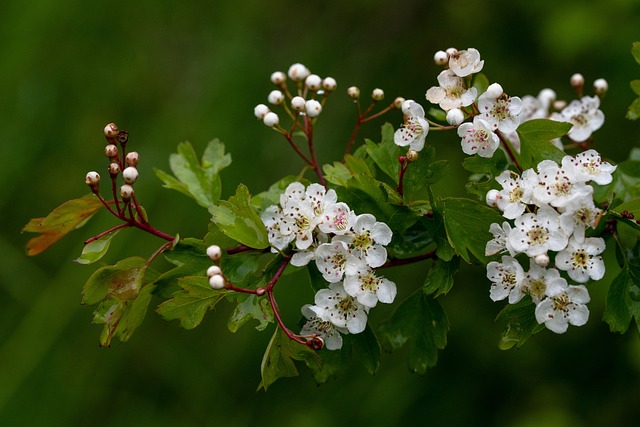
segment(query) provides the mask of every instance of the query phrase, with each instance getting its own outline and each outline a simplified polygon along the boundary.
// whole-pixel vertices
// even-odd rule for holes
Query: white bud
[[[86,174],[85,181],[85,183],[90,186],[93,186],[99,184],[100,180],[100,176],[97,172],[93,171],[91,171]]]
[[[541,267],[545,267],[549,265],[550,259],[546,252],[538,255],[534,257],[534,261],[537,265]]]
[[[299,112],[304,110],[306,102],[305,99],[299,96],[297,96],[291,99],[291,106],[294,110]]]
[[[322,84],[323,88],[328,92],[334,91],[337,87],[337,83],[335,79],[331,77],[327,77],[323,80]]]
[[[129,166],[136,166],[139,162],[139,155],[137,152],[133,151],[126,154],[126,164]]]
[[[359,88],[355,86],[352,86],[347,89],[347,93],[349,97],[355,100],[359,98],[360,96],[360,90]]]
[[[315,118],[321,113],[322,109],[321,103],[316,100],[312,99],[307,101],[306,100],[305,108],[307,115],[311,118]]]
[[[278,125],[279,123],[279,118],[277,114],[272,112],[267,112],[263,118],[263,123],[268,127],[274,127]]]
[[[207,271],[207,275],[208,277],[212,277],[216,275],[221,275],[221,269],[217,265],[213,265],[209,267]]]
[[[374,101],[380,101],[384,99],[384,92],[383,90],[379,88],[375,88],[372,92],[371,96]]]
[[[499,191],[496,189],[492,189],[487,192],[485,199],[487,205],[492,207],[496,207],[497,205],[497,201],[499,197]]]
[[[538,95],[538,98],[543,105],[546,110],[547,110],[556,99],[556,93],[553,89],[547,88],[543,89],[542,89]]]
[[[604,95],[608,90],[608,83],[605,79],[601,78],[600,78],[596,80],[595,80],[593,84],[594,90],[597,96],[598,95]]]
[[[114,123],[109,123],[104,129],[104,135],[108,138],[114,138],[118,135],[119,130],[116,124]]]
[[[134,190],[132,186],[128,184],[125,184],[120,187],[120,194],[124,201],[128,200],[133,196],[134,192]]]
[[[272,83],[279,86],[279,85],[283,84],[286,80],[286,76],[283,72],[279,71],[277,71],[272,73],[270,79]]]
[[[397,109],[401,109],[403,104],[405,101],[405,99],[401,97],[396,97],[393,103],[393,107]]]
[[[445,53],[450,57],[457,54],[458,52],[457,48],[451,47],[447,49],[446,49]]]
[[[436,65],[440,66],[445,65],[447,64],[449,59],[449,55],[445,52],[441,50],[437,52],[436,52],[434,56],[434,61]]]
[[[122,174],[124,181],[128,184],[132,184],[136,182],[138,178],[138,170],[133,166],[129,166],[123,170]]]
[[[464,122],[464,115],[462,111],[458,108],[453,108],[447,112],[446,119],[446,120],[449,124],[453,126],[457,126]]]
[[[312,74],[308,76],[307,76],[305,80],[305,84],[307,88],[313,91],[315,91],[319,90],[322,86],[322,80],[318,75]]]
[[[217,290],[223,289],[225,286],[225,281],[222,275],[214,275],[209,278],[209,283],[212,289]]]
[[[407,161],[412,162],[418,160],[419,156],[419,155],[418,151],[411,149],[407,151],[406,156]]]
[[[206,253],[207,255],[211,260],[215,261],[219,260],[222,254],[221,248],[217,245],[212,245],[208,247],[207,246]]]
[[[497,83],[493,83],[487,88],[486,93],[489,97],[498,99],[496,98],[500,97],[504,92],[503,89],[501,85]]]
[[[110,163],[108,167],[108,170],[111,176],[117,176],[121,171],[119,164],[114,162],[115,163]]]
[[[257,119],[262,120],[263,120],[266,114],[270,112],[270,108],[263,104],[258,104],[254,109],[254,114]]]
[[[118,156],[118,149],[116,145],[114,144],[109,144],[105,146],[104,152],[106,157],[111,158],[109,159],[114,158]]]
[[[410,99],[402,102],[401,109],[404,115],[405,115],[409,114],[411,103],[414,103],[415,101],[411,99]]]
[[[558,100],[553,102],[553,108],[558,111],[563,109],[567,106],[567,102],[564,100]]]
[[[288,71],[288,75],[292,80],[297,81],[303,81],[310,73],[307,67],[300,63],[296,63],[291,65]]]
[[[572,87],[577,88],[582,88],[584,84],[584,79],[583,75],[579,73],[574,73],[570,78],[570,83]]]
[[[279,90],[274,90],[269,93],[268,97],[268,101],[270,104],[277,105],[281,104],[284,100],[284,96],[282,92]]]

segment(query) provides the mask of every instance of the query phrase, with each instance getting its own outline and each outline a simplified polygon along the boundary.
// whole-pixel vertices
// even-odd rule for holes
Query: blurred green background
[[[330,100],[318,124],[317,144],[321,162],[337,159],[354,123],[353,107],[343,90],[356,83],[365,94],[381,86],[390,100],[397,95],[424,101],[424,91],[435,83],[438,70],[431,60],[434,51],[452,46],[479,49],[485,62],[484,72],[512,95],[537,94],[542,87],[554,87],[561,98],[572,99],[568,78],[574,71],[584,73],[587,83],[604,76],[611,86],[602,106],[608,119],[597,135],[597,147],[609,158],[620,162],[639,141],[639,124],[625,121],[624,114],[633,97],[628,82],[640,73],[629,52],[632,41],[640,39],[640,3],[636,0],[561,1],[378,1],[365,0],[306,2],[280,0],[235,2],[34,0],[29,2],[4,1],[0,9],[0,114],[1,129],[0,210],[0,426],[141,426],[262,425],[266,426],[363,425],[424,425],[583,426],[637,425],[640,414],[640,344],[635,329],[623,336],[612,335],[600,320],[608,283],[592,285],[591,322],[560,337],[544,331],[518,351],[500,352],[496,346],[501,328],[492,321],[503,305],[490,302],[484,272],[476,266],[457,276],[456,287],[443,300],[452,327],[438,365],[424,376],[412,375],[406,367],[406,353],[385,354],[380,372],[372,377],[355,363],[351,375],[318,387],[303,367],[300,378],[280,380],[266,393],[256,391],[262,354],[271,335],[246,327],[234,335],[225,329],[229,306],[210,313],[196,330],[185,331],[151,313],[129,342],[102,349],[97,345],[100,328],[90,324],[93,308],[80,306],[81,287],[94,269],[73,263],[85,239],[116,223],[104,214],[36,258],[26,258],[22,247],[29,236],[19,233],[29,218],[43,216],[63,201],[89,193],[83,181],[86,171],[105,169],[103,126],[112,120],[130,132],[130,148],[141,152],[140,179],[136,190],[157,228],[184,236],[204,236],[209,214],[184,196],[161,188],[151,168],[168,169],[168,157],[179,141],[190,140],[200,153],[210,139],[220,137],[233,155],[234,165],[223,173],[224,198],[242,181],[256,194],[284,174],[297,173],[301,165],[282,140],[253,118],[253,105],[267,100],[270,73],[301,61],[319,75],[336,77],[340,89]],[[456,136],[433,138],[439,157],[451,159],[452,167],[441,195],[461,194],[466,175],[459,164],[463,156]],[[104,261],[111,263],[130,255],[150,255],[160,241],[129,229],[119,235]],[[296,322],[299,306],[312,298],[303,276],[293,275],[278,290],[286,321]],[[428,264],[388,272],[405,295],[422,280]],[[363,134],[377,140],[380,122],[367,125]],[[374,323],[390,313],[380,308],[372,316]],[[400,116],[388,117],[397,126]]]

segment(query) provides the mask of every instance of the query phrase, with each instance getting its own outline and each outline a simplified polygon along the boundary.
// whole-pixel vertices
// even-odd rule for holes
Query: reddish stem
[[[326,187],[326,182],[321,170],[315,154],[315,151],[313,145],[313,125],[312,121],[307,117],[309,116],[304,116],[304,121],[305,125],[304,130],[308,141],[308,145],[312,163],[311,164],[318,177],[320,184]]]
[[[401,165],[399,173],[397,192],[400,196],[403,196],[403,179],[409,163],[406,158],[405,156],[401,156],[397,159]]]
[[[84,242],[85,245],[90,243],[101,238],[101,237],[105,236],[110,233],[123,228],[129,227],[131,225],[128,223],[125,223],[118,225],[100,233],[99,234],[88,239]]]
[[[521,172],[524,170],[522,168],[519,164],[517,160],[509,142],[500,131],[496,131],[497,136],[498,136],[510,159],[516,168]]]
[[[420,255],[408,258],[392,260],[387,262],[378,268],[385,268],[398,266],[410,264],[424,260],[436,258],[436,250]]]

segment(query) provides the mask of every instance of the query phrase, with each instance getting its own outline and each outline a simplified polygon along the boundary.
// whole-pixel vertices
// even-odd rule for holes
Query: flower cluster
[[[590,228],[595,228],[601,211],[595,205],[593,199],[593,187],[588,183],[609,184],[612,180],[612,172],[617,168],[604,161],[595,150],[589,150],[573,156],[565,155],[560,165],[548,159],[539,163],[536,170],[528,169],[520,175],[508,170],[500,174],[496,179],[503,189],[491,189],[486,196],[488,204],[501,210],[506,219],[513,220],[513,224],[507,221],[502,224],[492,223],[490,230],[494,237],[486,244],[486,256],[504,253],[500,262],[492,261],[487,266],[487,276],[492,282],[490,297],[495,301],[508,298],[509,304],[515,304],[528,294],[536,305],[535,314],[537,321],[556,333],[564,333],[570,324],[577,326],[585,324],[590,313],[585,305],[590,299],[585,285],[571,285],[559,272],[564,271],[573,282],[584,283],[590,280],[599,280],[604,276],[605,266],[600,255],[605,249],[604,239],[597,237],[586,237],[586,231]],[[519,253],[530,257],[530,269],[526,274],[516,257]],[[548,267],[555,252],[555,267]]]
[[[281,196],[279,205],[272,205],[265,210],[261,217],[268,231],[268,237],[274,253],[282,251],[291,244],[295,250],[290,263],[295,266],[304,266],[313,260],[325,280],[330,283],[329,288],[318,291],[315,296],[314,305],[305,305],[302,311],[309,321],[303,326],[302,334],[321,336],[329,350],[341,348],[342,339],[339,333],[360,333],[365,329],[369,310],[379,303],[392,303],[396,295],[396,284],[376,274],[374,269],[383,265],[387,259],[386,245],[390,243],[392,236],[391,229],[370,214],[357,215],[347,204],[338,201],[334,189],[326,190],[321,184],[312,184],[307,187],[298,182],[291,183]]]

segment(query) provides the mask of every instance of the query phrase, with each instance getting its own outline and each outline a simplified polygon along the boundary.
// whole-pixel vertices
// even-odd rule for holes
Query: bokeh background
[[[267,393],[256,391],[262,354],[271,335],[247,327],[232,335],[225,327],[230,307],[221,306],[196,329],[188,332],[150,312],[130,342],[103,349],[97,346],[100,327],[91,325],[92,308],[80,306],[81,287],[94,269],[71,262],[81,251],[83,240],[115,224],[104,214],[36,258],[25,257],[23,246],[29,236],[19,233],[29,218],[43,216],[64,201],[86,194],[85,172],[104,168],[102,127],[112,120],[131,133],[130,146],[142,154],[137,192],[158,228],[185,236],[204,236],[209,215],[182,194],[162,189],[152,167],[168,170],[168,157],[179,141],[190,140],[200,153],[210,139],[220,137],[233,155],[234,165],[223,173],[224,198],[242,181],[256,194],[284,175],[299,172],[300,164],[281,140],[253,117],[253,105],[267,100],[270,73],[301,61],[317,74],[337,78],[339,87],[319,121],[317,143],[321,162],[336,160],[353,126],[355,114],[343,89],[355,83],[366,93],[380,86],[391,100],[395,95],[420,100],[438,75],[431,56],[438,49],[476,47],[485,61],[484,72],[512,95],[536,94],[544,87],[553,87],[563,99],[574,97],[567,80],[573,72],[583,72],[589,86],[595,78],[606,77],[611,88],[602,105],[608,120],[597,135],[597,148],[614,161],[621,161],[640,140],[640,124],[623,119],[633,95],[627,82],[640,76],[640,69],[630,55],[631,42],[640,39],[640,3],[636,0],[560,1],[351,1],[125,1],[35,0],[27,2],[4,1],[0,13],[0,160],[0,224],[0,426],[195,426],[418,425],[585,426],[636,425],[640,416],[640,345],[636,329],[624,335],[612,335],[600,320],[608,283],[593,284],[590,323],[560,336],[544,331],[518,350],[503,352],[496,348],[501,328],[492,321],[502,305],[491,303],[483,270],[474,266],[458,276],[453,291],[442,300],[451,324],[447,348],[441,352],[438,365],[422,377],[408,372],[405,353],[385,354],[379,374],[371,376],[356,362],[348,376],[318,387],[303,366],[300,378],[279,380]],[[459,164],[463,157],[456,136],[433,139],[439,157],[451,159],[452,167],[441,195],[460,195],[466,176]],[[151,254],[160,241],[129,229],[118,236],[104,262],[112,263],[126,256]],[[278,290],[286,321],[296,322],[299,306],[312,298],[303,276],[293,275]],[[428,264],[388,272],[405,295],[422,280]],[[377,139],[380,122],[367,125],[362,135]],[[390,313],[380,308],[372,317],[375,323]],[[397,125],[402,118],[391,115],[387,118]]]

